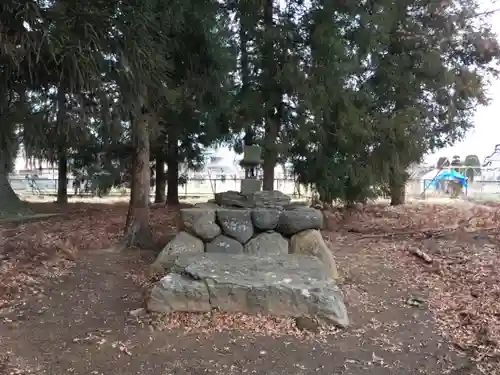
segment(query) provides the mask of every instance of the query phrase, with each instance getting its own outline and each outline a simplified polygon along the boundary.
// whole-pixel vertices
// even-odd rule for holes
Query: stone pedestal
[[[259,146],[255,145],[245,146],[243,159],[240,164],[245,170],[245,176],[246,178],[241,181],[240,193],[244,195],[250,195],[256,192],[261,190],[262,183],[257,177],[257,167],[262,164],[261,155],[262,150]]]
[[[250,195],[256,192],[261,190],[262,182],[262,181],[256,179],[252,179],[248,178],[249,179],[245,179],[241,180],[241,185],[240,190],[241,194],[246,195]]]
[[[229,207],[223,205],[210,208],[206,206],[180,209],[180,217],[184,230],[168,243],[158,256],[149,270],[162,278],[154,283],[147,300],[147,310],[155,312],[209,312],[215,310],[231,313],[260,314],[310,319],[321,324],[345,327],[349,322],[342,293],[336,283],[339,275],[333,254],[322,236],[320,229],[323,225],[323,212],[305,206],[288,208],[291,198],[277,191],[261,191],[253,194],[253,206],[235,208],[231,198]],[[229,197],[237,192],[225,192]],[[240,194],[240,198],[248,198]]]

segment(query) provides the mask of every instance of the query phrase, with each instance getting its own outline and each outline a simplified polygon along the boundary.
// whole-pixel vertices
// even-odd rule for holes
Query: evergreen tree
[[[377,168],[389,184],[392,205],[404,203],[404,190],[407,177],[406,170],[411,163],[420,161],[425,153],[450,144],[463,137],[466,131],[472,127],[472,116],[478,105],[486,103],[484,74],[488,71],[490,61],[498,56],[498,47],[489,29],[475,22],[478,6],[475,2],[455,2],[444,4],[430,4],[424,1],[404,1],[396,3],[380,1],[372,4],[365,13],[365,25],[376,24],[376,28],[372,27],[372,43],[379,52],[373,50],[371,56],[373,76],[366,82],[375,104],[374,111],[379,128],[373,155],[378,162]],[[484,45],[488,45],[488,51],[484,51]]]
[[[477,5],[473,2],[429,3],[425,1],[408,0],[396,3],[386,0],[365,3],[340,5],[333,9],[320,2],[314,3],[306,20],[309,27],[312,73],[307,76],[313,82],[315,101],[305,104],[311,114],[312,132],[309,138],[302,132],[304,139],[296,137],[296,170],[303,181],[314,184],[328,202],[334,197],[348,201],[365,199],[381,188],[388,187],[393,205],[403,203],[407,166],[419,161],[425,153],[452,143],[461,138],[472,125],[471,118],[476,106],[486,103],[484,90],[490,62],[498,57],[498,46],[486,23],[476,23]],[[308,157],[303,159],[304,150],[308,150]],[[324,171],[316,165],[327,166]]]

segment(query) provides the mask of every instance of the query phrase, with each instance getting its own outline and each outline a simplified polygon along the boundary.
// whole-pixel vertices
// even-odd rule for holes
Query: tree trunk
[[[8,176],[9,171],[11,171],[14,162],[12,152],[10,152],[12,145],[10,142],[15,139],[14,134],[4,134],[4,137],[1,137],[0,142],[0,216],[18,215],[31,211],[27,209],[24,204],[19,198],[11,186]],[[6,133],[10,130],[6,129],[2,130]]]
[[[279,133],[280,123],[279,112],[281,99],[279,96],[279,92],[276,81],[277,67],[275,59],[274,42],[273,34],[274,24],[273,19],[274,5],[273,0],[266,0],[264,4],[264,14],[263,18],[266,31],[265,39],[263,43],[263,77],[264,81],[262,85],[263,89],[263,101],[266,109],[265,122],[264,150],[263,173],[263,190],[274,190],[274,169],[277,162],[277,153],[276,144]]]
[[[24,214],[30,214],[31,212],[24,204],[17,195],[13,189],[9,181],[8,177],[8,173],[6,169],[0,167],[0,217],[11,216],[16,216]]]
[[[67,172],[68,171],[67,164],[67,154],[66,150],[60,150],[58,153],[58,178],[57,199],[57,203],[62,204],[67,204],[68,200],[67,185],[68,185]]]
[[[400,185],[394,185],[390,187],[391,199],[390,205],[393,206],[405,204],[405,187]]]
[[[13,189],[9,181],[7,172],[4,172],[0,171],[0,199],[2,208],[7,203],[11,202],[15,203],[19,202],[20,203],[21,201]]]
[[[241,61],[241,79],[242,83],[241,90],[241,100],[243,104],[243,112],[242,110],[245,131],[244,142],[244,146],[249,146],[254,144],[254,139],[253,124],[249,115],[249,111],[247,106],[248,102],[248,94],[250,86],[250,70],[249,61],[248,44],[249,38],[248,33],[247,20],[248,14],[245,0],[238,3],[239,9],[239,32]],[[250,178],[251,174],[250,168],[245,168],[245,178]]]
[[[177,132],[171,126],[168,133],[167,146],[167,189],[166,204],[170,204],[174,205],[179,203],[179,160],[178,137]]]
[[[64,89],[61,84],[58,90],[57,99],[57,106],[58,110],[57,115],[58,141],[58,180],[57,199],[57,203],[61,204],[65,204],[68,202],[67,189],[67,151],[66,151],[68,136],[68,132],[66,120],[66,98]]]
[[[162,151],[157,151],[155,159],[156,159],[155,176],[155,203],[161,203],[165,202],[166,179],[165,168],[165,153]]]
[[[145,117],[142,116],[138,118],[132,118],[132,138],[134,147],[133,162],[133,169],[131,181],[131,189],[129,206],[125,228],[124,246],[127,247],[151,248],[153,244],[152,232],[149,226],[149,211],[150,169],[149,163],[150,157],[150,153],[149,132]]]
[[[275,147],[275,142],[272,142],[274,130],[272,124],[266,127],[264,155],[263,168],[263,190],[270,191],[274,190],[274,170],[276,163],[275,151],[274,153],[271,147]]]
[[[389,183],[391,203],[390,201],[391,206],[401,205],[405,203],[405,179],[403,174],[399,173],[396,168],[391,168]]]

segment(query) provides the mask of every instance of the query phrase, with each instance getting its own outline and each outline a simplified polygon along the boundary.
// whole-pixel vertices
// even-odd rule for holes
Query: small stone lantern
[[[250,195],[256,192],[261,190],[262,182],[257,177],[257,168],[262,165],[262,161],[261,157],[262,151],[261,147],[257,145],[244,146],[243,160],[239,163],[245,170],[245,179],[241,180],[241,185],[240,192],[245,195]]]

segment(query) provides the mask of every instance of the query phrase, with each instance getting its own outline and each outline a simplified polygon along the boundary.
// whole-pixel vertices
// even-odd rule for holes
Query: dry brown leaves
[[[11,375],[30,375],[39,374],[41,369],[35,368],[22,358],[14,356],[12,352],[8,352],[6,353],[0,353],[0,374]]]
[[[416,231],[423,231],[443,228],[460,227],[470,230],[495,226],[500,220],[500,207],[495,207],[463,201],[458,201],[448,205],[443,204],[415,203],[402,206],[391,207],[386,204],[377,204],[362,206],[352,210],[338,209],[325,213],[329,222],[328,226],[335,229],[346,229],[356,233],[369,234],[383,234]]]
[[[49,278],[58,278],[65,274],[76,259],[79,252],[94,249],[104,249],[112,247],[122,236],[128,207],[124,204],[76,204],[68,206],[59,216],[33,222],[17,224],[13,223],[6,223],[0,226],[0,313],[21,303],[29,295],[35,295],[43,293],[43,286]],[[160,241],[165,232],[171,231],[175,227],[177,208],[155,207],[151,209],[150,221],[155,238]],[[43,212],[61,212],[55,204],[42,204],[39,210]]]
[[[333,327],[320,327],[318,331],[314,333],[307,331],[297,329],[294,318],[266,316],[258,314],[254,315],[239,313],[226,313],[213,310],[213,312],[205,313],[171,313],[166,315],[162,314],[150,314],[145,317],[139,317],[138,320],[140,324],[149,326],[150,330],[157,330],[161,331],[166,330],[182,330],[183,334],[195,333],[198,334],[211,334],[215,332],[235,331],[248,336],[294,337],[303,340],[313,340],[320,341],[325,340],[330,336],[337,334],[339,330]]]
[[[389,207],[385,205],[373,205],[348,213],[337,211],[329,213],[330,227],[336,227],[338,231],[327,234],[332,242],[341,243],[347,239],[355,246],[369,250],[362,255],[370,257],[370,252],[384,260],[384,266],[401,270],[401,283],[429,292],[429,306],[435,315],[440,333],[458,348],[468,353],[481,371],[488,374],[500,374],[500,278],[498,268],[500,260],[500,205],[484,205],[458,201],[448,205],[416,203],[400,207]],[[415,255],[423,253],[431,259]],[[444,232],[441,228],[450,228]]]

